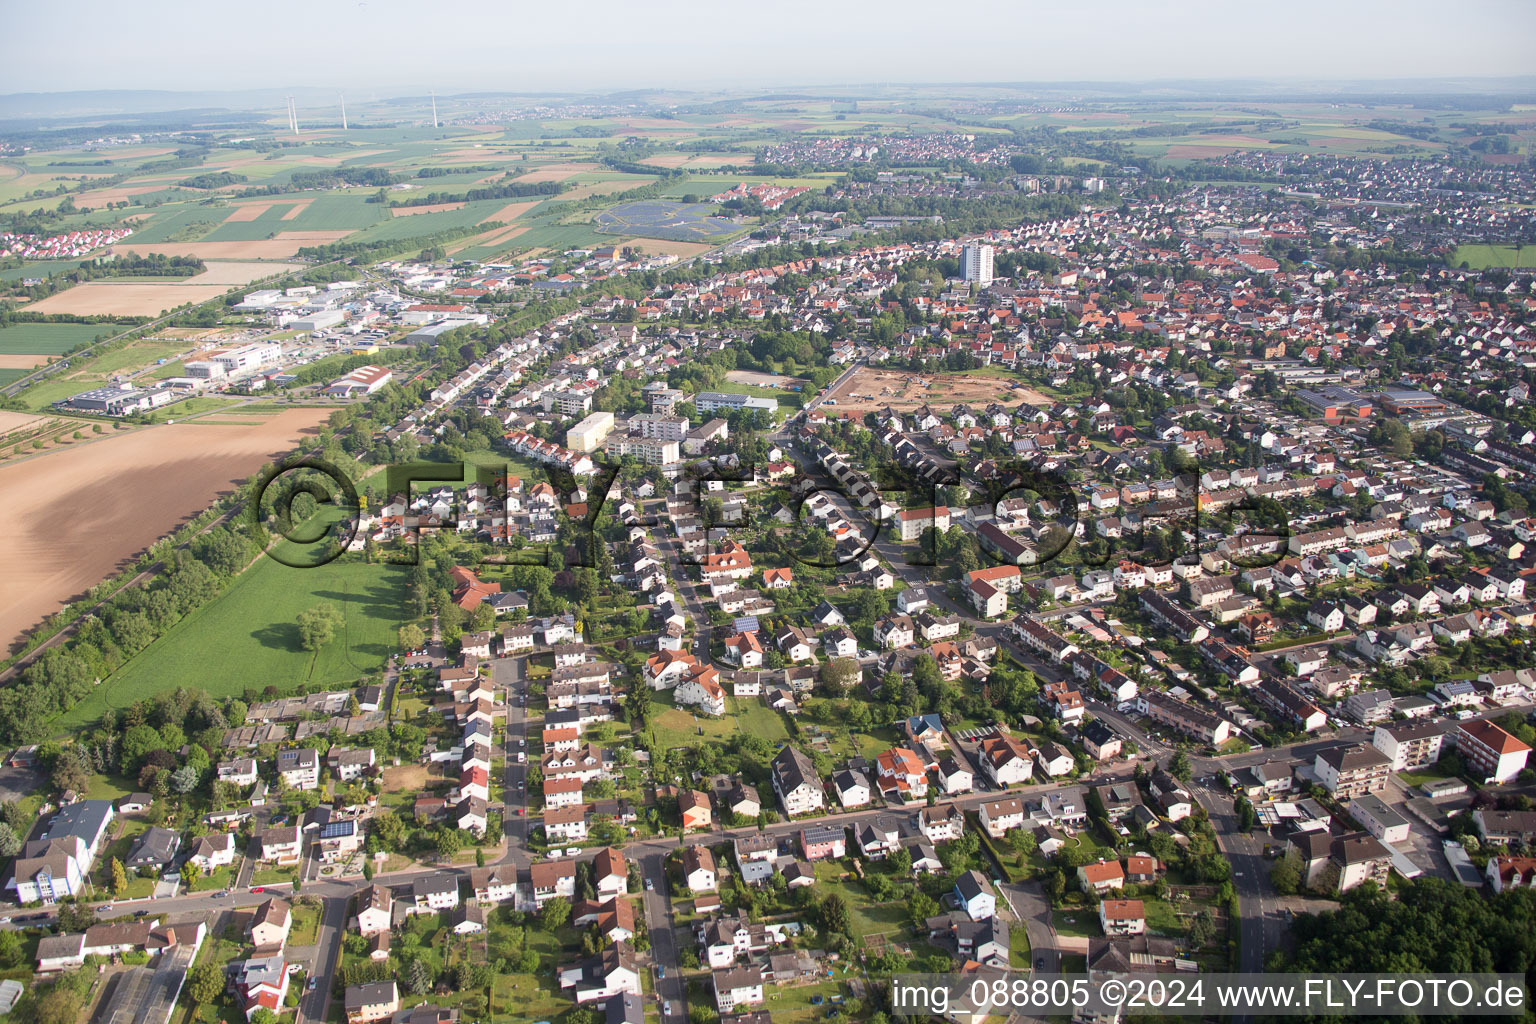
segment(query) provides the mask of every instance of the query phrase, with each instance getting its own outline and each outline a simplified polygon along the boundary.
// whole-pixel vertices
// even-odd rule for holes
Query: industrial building
[[[281,346],[275,342],[255,342],[209,356],[210,361],[222,366],[226,374],[232,375],[257,369],[267,364],[277,362],[281,356]]]
[[[361,395],[370,395],[382,388],[392,379],[393,373],[390,369],[374,365],[364,365],[337,379],[324,389],[324,394],[339,397],[349,398]]]
[[[59,407],[75,411],[96,413],[112,416],[122,416],[151,410],[174,401],[178,396],[172,390],[157,390],[149,391],[126,386],[99,388],[77,394],[54,404]]]

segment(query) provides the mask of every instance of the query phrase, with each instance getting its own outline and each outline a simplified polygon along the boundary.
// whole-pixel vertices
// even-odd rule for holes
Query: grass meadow
[[[107,708],[121,708],[175,686],[199,687],[218,697],[274,685],[284,692],[308,684],[348,686],[364,675],[380,672],[396,643],[409,571],[408,567],[341,562],[301,570],[264,557],[234,581],[220,597],[189,614],[166,634],[101,683],[93,695],[55,723],[61,734],[98,719]],[[325,601],[336,605],[345,615],[345,625],[332,642],[317,652],[304,651],[294,621],[299,613]]]

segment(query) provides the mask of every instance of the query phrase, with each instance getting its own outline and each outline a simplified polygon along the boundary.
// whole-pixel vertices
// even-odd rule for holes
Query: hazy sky
[[[10,41],[0,66],[0,93],[112,89],[237,89],[318,86],[368,89],[507,90],[752,87],[881,82],[1091,81],[1255,77],[1329,81],[1377,78],[1518,75],[1536,72],[1536,4],[1529,0],[1294,0],[1273,5],[1237,0],[1105,0],[1081,5],[1051,0],[971,0],[955,3],[909,0],[770,0],[766,1],[588,0],[576,3],[436,3],[419,0],[268,0],[246,4],[183,0],[77,0],[64,9],[25,0],[0,0],[0,20]]]

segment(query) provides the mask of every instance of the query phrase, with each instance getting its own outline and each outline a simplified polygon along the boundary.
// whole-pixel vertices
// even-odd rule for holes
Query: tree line
[[[433,192],[418,196],[391,202],[389,206],[404,208],[459,202],[556,195],[565,190],[565,183],[556,181],[532,182],[513,182],[482,188],[470,189],[462,193]]]

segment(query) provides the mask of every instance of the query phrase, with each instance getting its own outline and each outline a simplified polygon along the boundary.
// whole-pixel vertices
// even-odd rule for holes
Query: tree
[[[433,979],[427,966],[419,957],[412,957],[405,965],[402,981],[407,991],[414,995],[425,995],[431,988]]]
[[[557,896],[547,902],[540,912],[541,922],[545,930],[552,933],[569,921],[571,910],[571,905],[565,897]]]
[[[449,859],[463,847],[463,839],[457,829],[443,827],[438,829],[434,841],[435,849],[439,856],[445,860]]]
[[[15,831],[8,823],[0,822],[0,859],[14,857],[21,849],[22,841]]]
[[[120,859],[114,857],[111,862],[110,870],[111,876],[111,886],[114,896],[120,897],[126,892],[128,883],[125,869]]]
[[[199,775],[197,768],[190,764],[184,764],[171,775],[169,782],[171,790],[179,794],[185,794],[190,792],[198,785]]]
[[[401,627],[399,631],[399,640],[401,648],[405,650],[419,650],[425,645],[426,637],[424,630],[420,626],[413,624],[408,624]]]
[[[81,994],[61,979],[37,1000],[33,1015],[36,1024],[75,1024],[80,1018],[83,1000]]]
[[[1288,896],[1299,892],[1304,880],[1302,859],[1299,852],[1293,849],[1276,861],[1270,872],[1271,881],[1278,893]]]
[[[0,967],[9,968],[18,966],[22,961],[25,954],[18,932],[8,929],[0,932]]]
[[[214,963],[206,962],[195,966],[188,972],[187,983],[187,992],[190,999],[198,1006],[208,1005],[217,1001],[225,986],[225,977],[222,970]]]
[[[1168,773],[1181,781],[1187,782],[1191,778],[1193,773],[1188,757],[1182,749],[1175,753],[1168,766]]]
[[[183,865],[180,873],[183,885],[189,892],[201,875],[201,869],[198,863],[192,860],[188,860]]]
[[[821,902],[820,913],[821,924],[824,931],[851,936],[852,932],[851,912],[845,899],[839,893],[831,893]]]
[[[908,901],[908,920],[915,932],[925,934],[925,922],[939,913],[939,905],[933,898],[921,890],[916,890]]]
[[[55,761],[51,779],[55,789],[62,793],[73,791],[82,792],[89,786],[92,773],[92,765],[88,753],[77,745],[72,745],[60,751]]]
[[[833,658],[824,663],[819,672],[820,680],[830,696],[839,697],[845,694],[856,682],[860,677],[860,668],[858,662],[850,658]]]
[[[331,641],[345,620],[334,604],[322,603],[299,613],[296,620],[301,646],[308,651],[315,651]]]

